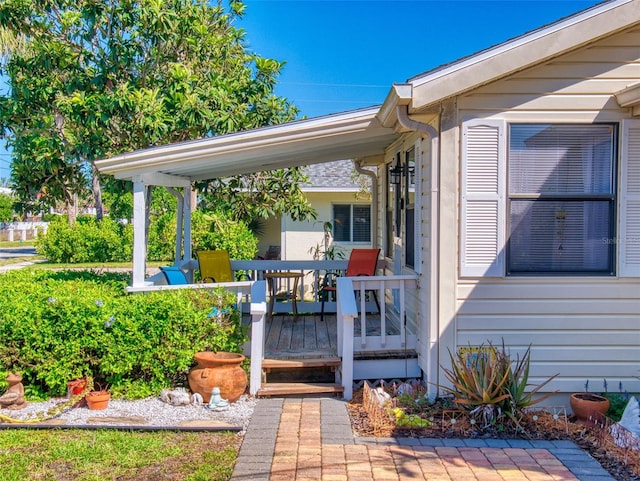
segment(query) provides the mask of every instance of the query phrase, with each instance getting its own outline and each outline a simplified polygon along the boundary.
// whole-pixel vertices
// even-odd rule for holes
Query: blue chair
[[[160,269],[164,275],[168,285],[180,285],[189,284],[189,283],[183,271],[177,266],[161,266]]]

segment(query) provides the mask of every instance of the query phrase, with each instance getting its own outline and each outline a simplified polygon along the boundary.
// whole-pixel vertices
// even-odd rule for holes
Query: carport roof
[[[97,161],[96,166],[102,173],[113,174],[116,178],[129,179],[148,174],[161,174],[167,180],[173,177],[183,182],[201,180],[344,159],[359,159],[383,154],[385,148],[399,136],[393,129],[383,127],[376,117],[380,106],[352,111],[219,136],[149,148]]]

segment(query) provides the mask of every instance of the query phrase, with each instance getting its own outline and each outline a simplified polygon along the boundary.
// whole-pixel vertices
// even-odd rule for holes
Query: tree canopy
[[[245,32],[234,24],[243,14],[245,6],[241,1],[231,0],[227,6],[202,0],[5,0],[0,3],[0,28],[23,40],[25,44],[0,56],[0,72],[8,77],[10,90],[0,97],[0,131],[12,149],[12,181],[17,195],[22,202],[47,206],[62,201],[70,205],[91,185],[97,209],[101,207],[101,187],[93,162],[98,159],[146,147],[233,132],[292,120],[298,111],[290,102],[274,93],[274,87],[284,63],[253,54],[245,44]],[[263,193],[273,186],[273,178],[291,183],[281,189],[289,199],[269,200],[267,210],[294,211],[303,218],[314,213],[298,189],[299,175],[270,174],[233,181],[236,194],[247,185]]]

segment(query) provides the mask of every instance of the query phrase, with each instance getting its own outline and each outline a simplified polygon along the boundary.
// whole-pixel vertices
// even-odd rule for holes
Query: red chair
[[[346,271],[345,277],[370,276],[374,276],[377,268],[377,263],[380,251],[380,249],[353,249],[350,254]],[[321,321],[324,321],[324,313],[325,303],[329,297],[330,292],[336,292],[335,278],[339,276],[335,273],[329,271],[324,278],[323,284],[318,293],[322,296],[321,307]],[[380,312],[380,307],[375,290],[370,290],[373,294],[378,310]]]

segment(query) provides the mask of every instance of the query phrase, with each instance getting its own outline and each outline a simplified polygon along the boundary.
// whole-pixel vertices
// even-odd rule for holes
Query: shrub
[[[173,261],[175,256],[176,224],[176,216],[172,213],[165,213],[152,220],[149,226],[148,251],[147,259],[157,261]]]
[[[444,373],[451,386],[442,386],[443,390],[453,395],[455,403],[469,411],[474,418],[487,426],[502,420],[505,415],[517,424],[521,418],[523,410],[546,399],[554,393],[550,393],[534,398],[541,388],[558,375],[553,376],[527,390],[531,386],[528,382],[530,363],[530,345],[521,359],[512,360],[503,342],[500,350],[491,345],[481,345],[474,356],[460,350],[455,356],[449,352],[452,369],[443,368]]]
[[[200,250],[223,249],[228,251],[231,259],[253,259],[258,251],[258,240],[249,228],[246,223],[240,220],[234,220],[222,213],[218,212],[214,212],[204,213],[200,211],[195,211],[192,217],[192,232],[194,251]]]
[[[0,276],[0,289],[4,292],[20,292],[21,296],[1,296],[0,304],[0,379],[5,379],[7,371],[21,371],[28,395],[32,398],[64,395],[69,380],[89,375],[97,382],[109,385],[114,395],[137,398],[159,393],[162,388],[186,384],[186,373],[193,364],[193,353],[204,350],[240,351],[247,336],[235,309],[225,316],[207,317],[214,307],[236,302],[234,294],[223,291],[168,291],[129,296],[124,289],[129,280],[122,274],[98,274],[87,272],[16,271]]]
[[[46,235],[39,236],[36,246],[38,253],[46,257],[52,263],[110,262],[119,262],[130,261],[132,257],[132,242],[133,234],[131,225],[122,225],[108,218],[103,219],[99,224],[94,218],[86,217],[79,218],[73,225],[69,225],[66,217],[58,217],[50,222]]]

